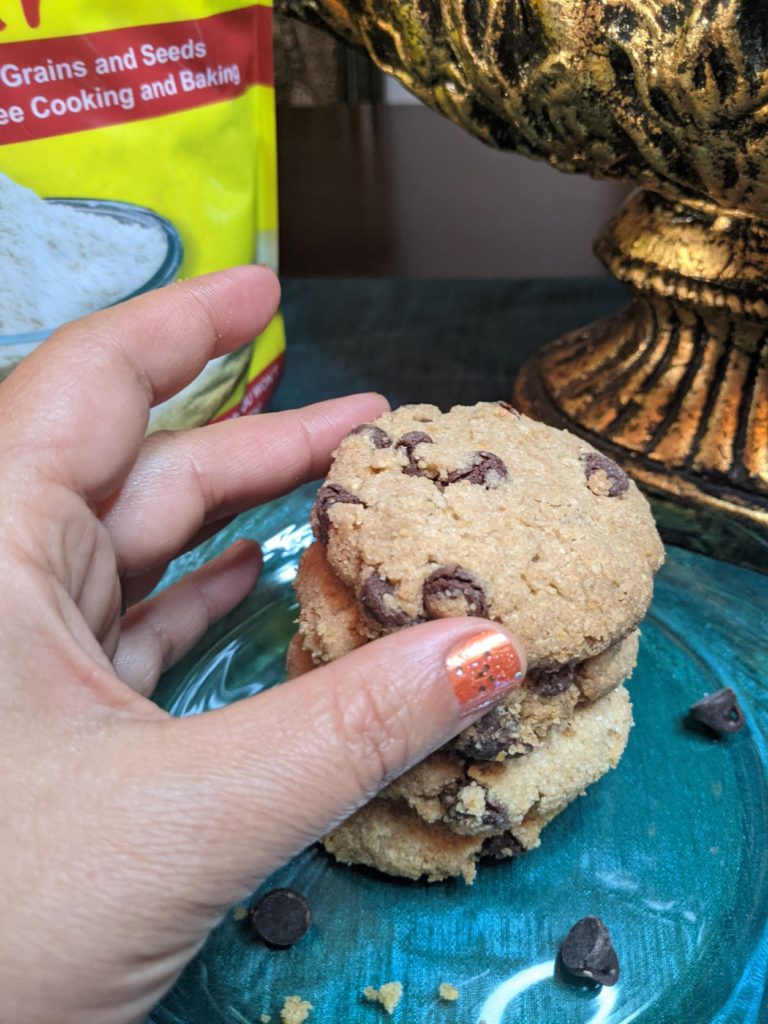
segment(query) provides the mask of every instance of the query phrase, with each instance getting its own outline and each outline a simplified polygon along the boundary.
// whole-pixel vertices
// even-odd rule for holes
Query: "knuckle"
[[[301,473],[304,475],[311,474],[314,469],[319,466],[322,460],[318,456],[316,440],[303,415],[299,414],[297,425],[300,436],[301,444],[299,450],[302,456]]]
[[[220,617],[221,611],[214,594],[205,585],[205,580],[199,582],[192,592],[193,608],[193,631],[195,635],[201,634]]]
[[[336,739],[343,749],[346,768],[366,797],[373,796],[394,777],[406,768],[409,762],[412,744],[412,730],[407,705],[401,700],[397,700],[385,680],[369,679],[356,674],[353,678],[347,676],[331,690],[332,717]]]
[[[203,517],[207,511],[213,511],[217,509],[219,503],[209,468],[200,458],[200,452],[191,444],[185,453],[186,458],[187,474],[194,492],[199,495],[201,507],[201,513]]]
[[[151,646],[152,652],[149,660],[152,666],[152,671],[158,673],[164,670],[172,664],[174,659],[175,646],[174,639],[169,630],[168,625],[165,621],[156,619],[150,623]]]

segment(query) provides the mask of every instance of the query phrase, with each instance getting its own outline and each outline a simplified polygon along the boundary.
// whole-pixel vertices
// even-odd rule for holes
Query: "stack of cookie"
[[[366,864],[392,874],[434,880],[460,875],[471,882],[479,857],[512,857],[538,845],[541,829],[578,795],[620,760],[632,722],[625,682],[635,665],[639,624],[650,603],[654,573],[663,560],[663,550],[645,499],[619,466],[575,436],[529,420],[502,402],[441,411],[429,405],[403,407],[355,430],[341,443],[325,484],[319,490],[312,517],[316,540],[301,559],[296,584],[300,607],[299,631],[288,653],[288,671],[292,676],[334,659],[379,636],[432,618],[475,614],[502,623],[519,637],[528,653],[526,682],[476,723],[394,783],[325,839],[325,845],[341,862]]]

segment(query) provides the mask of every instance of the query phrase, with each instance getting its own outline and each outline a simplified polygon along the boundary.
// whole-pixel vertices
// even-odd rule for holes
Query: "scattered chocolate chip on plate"
[[[579,920],[569,931],[560,949],[560,958],[562,965],[569,974],[577,977],[590,979],[602,985],[611,986],[617,982],[619,975],[619,962],[606,925],[596,916],[588,916]]]
[[[251,910],[251,925],[254,933],[265,942],[273,946],[284,948],[291,946],[301,938],[309,929],[311,921],[311,912],[306,899],[298,892],[289,888],[276,888],[263,895]]]
[[[718,691],[707,694],[699,701],[690,707],[689,713],[694,720],[703,724],[719,733],[731,733],[741,730],[745,724],[745,719],[734,692],[731,688],[724,688]]]

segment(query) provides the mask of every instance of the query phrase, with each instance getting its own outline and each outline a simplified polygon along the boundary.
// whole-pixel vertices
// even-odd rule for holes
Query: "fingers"
[[[121,632],[113,662],[117,675],[140,694],[150,695],[161,673],[181,658],[205,632],[208,627],[237,605],[255,585],[262,563],[259,546],[251,541],[240,540],[222,554],[156,596],[130,609],[124,617]]]
[[[125,483],[101,513],[112,539],[121,571],[130,575],[165,563],[207,525],[288,492],[301,483],[324,475],[332,452],[352,427],[385,411],[388,403],[379,395],[364,394],[317,404],[300,410],[227,421],[186,432],[154,434],[147,438]]]
[[[446,619],[418,626],[363,646],[342,659],[243,702],[198,717],[165,723],[159,772],[171,787],[175,778],[185,779],[184,820],[178,842],[188,845],[192,829],[200,877],[195,878],[196,892],[213,905],[240,898],[250,887],[301,848],[328,831],[394,777],[417,762],[475,720],[492,702],[522,683],[526,660],[516,641],[494,624],[475,619]],[[166,807],[163,813],[179,814]]]
[[[153,591],[164,575],[171,559],[167,561],[161,561],[154,567],[148,570],[140,571],[135,575],[122,572],[121,579],[122,601],[124,610],[141,601]],[[225,528],[236,517],[225,517],[203,527],[190,540],[174,553],[176,557],[193,549]]]
[[[235,268],[173,285],[65,326],[28,358],[2,386],[7,419],[14,425],[5,444],[24,445],[50,475],[95,501],[115,490],[135,458],[145,431],[151,406],[166,399],[193,380],[209,360],[231,351],[261,331],[274,314],[279,300],[279,286],[273,274],[265,268],[251,266]],[[52,387],[51,381],[66,382],[66,386]]]

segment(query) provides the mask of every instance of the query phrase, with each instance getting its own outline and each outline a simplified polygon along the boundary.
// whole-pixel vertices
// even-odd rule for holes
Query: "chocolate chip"
[[[548,669],[540,668],[529,669],[527,675],[528,686],[539,696],[545,698],[551,697],[566,691],[573,684],[575,676],[575,667],[573,663],[563,665]]]
[[[383,429],[373,424],[367,423],[363,423],[352,429],[347,436],[359,435],[364,433],[368,435],[375,448],[380,449],[388,448],[392,446],[393,440]]]
[[[463,755],[471,759],[493,761],[501,754],[508,754],[511,747],[516,744],[519,724],[503,705],[497,705],[471,726],[456,737],[453,746]]]
[[[621,496],[627,492],[629,485],[629,478],[624,470],[615,462],[600,452],[590,452],[581,456],[588,487],[597,495],[612,497]]]
[[[689,712],[692,718],[719,733],[729,733],[741,730],[745,724],[745,719],[734,692],[731,688],[725,688],[707,695],[703,699],[691,706]]]
[[[617,982],[619,975],[619,963],[607,927],[598,917],[588,916],[578,921],[570,930],[560,949],[560,957],[562,964],[572,975],[591,979],[603,985],[611,986]]]
[[[526,852],[526,848],[522,844],[511,832],[507,831],[499,835],[489,837],[483,844],[481,852],[481,856],[490,857],[496,859],[503,859],[520,856]]]
[[[412,455],[413,451],[417,445],[425,443],[429,444],[434,443],[430,435],[420,431],[412,431],[405,434],[398,439],[396,446],[398,448],[403,448],[409,457]]]
[[[404,451],[408,459],[408,465],[403,469],[403,473],[407,475],[416,476],[426,475],[419,467],[416,459],[414,455],[414,449],[420,444],[430,444],[434,443],[431,436],[421,431],[411,431],[399,438],[396,444],[396,448]]]
[[[490,799],[486,787],[477,781],[466,779],[459,779],[445,787],[440,795],[447,819],[459,822],[470,822],[493,829],[504,829],[509,823],[508,815],[502,806]],[[467,801],[472,799],[473,794],[480,796],[483,801],[481,813],[474,813]]]
[[[473,484],[481,485],[487,488],[497,487],[509,476],[505,463],[496,454],[485,451],[477,451],[472,456],[468,465],[449,474],[446,484],[451,484],[465,480]]]
[[[362,504],[360,499],[339,485],[333,483],[324,485],[319,489],[315,501],[315,511],[317,523],[317,530],[318,538],[323,545],[327,545],[330,527],[329,510],[331,506],[337,503]]]
[[[519,418],[520,413],[514,406],[507,402],[502,400],[498,400],[496,404],[505,410]]]
[[[306,899],[298,892],[289,888],[276,888],[265,894],[252,908],[250,920],[253,931],[264,941],[273,946],[284,948],[292,945],[306,933],[311,924],[311,912]]]
[[[399,607],[394,599],[395,587],[391,582],[376,575],[371,575],[363,583],[360,593],[360,599],[363,609],[377,622],[386,628],[395,629],[413,625],[417,621],[409,616]]]
[[[424,582],[422,590],[425,611],[429,618],[449,617],[455,615],[474,615],[484,617],[488,614],[488,604],[482,585],[474,574],[458,565],[446,565],[432,572]],[[450,602],[461,601],[460,610],[450,606]]]

